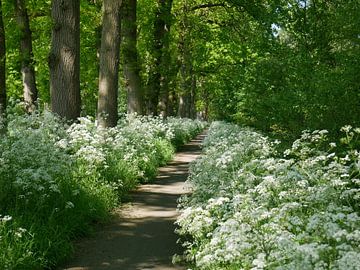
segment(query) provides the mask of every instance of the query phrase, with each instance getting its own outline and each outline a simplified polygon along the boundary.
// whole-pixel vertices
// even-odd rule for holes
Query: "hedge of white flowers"
[[[337,142],[330,142],[326,130],[304,131],[301,137],[293,143],[292,147],[283,153],[275,151],[277,142],[273,142],[266,137],[251,129],[215,121],[211,126],[204,147],[204,155],[193,164],[189,178],[192,194],[182,197],[179,206],[181,214],[177,222],[185,251],[182,258],[189,262],[193,269],[298,269],[304,270],[339,269],[343,270],[360,269],[360,174],[360,156],[359,147],[360,129],[347,126],[342,129],[344,137]]]
[[[10,115],[7,134],[0,136],[0,269],[36,269],[49,268],[61,262],[72,253],[71,239],[89,231],[91,223],[101,221],[109,217],[110,210],[122,200],[128,191],[132,189],[140,182],[151,181],[159,167],[171,159],[175,149],[174,142],[183,143],[203,129],[205,124],[199,121],[172,118],[165,121],[161,118],[139,117],[132,115],[124,116],[116,128],[102,129],[96,127],[96,123],[88,118],[80,118],[78,123],[68,125],[50,113],[46,112],[25,116]]]

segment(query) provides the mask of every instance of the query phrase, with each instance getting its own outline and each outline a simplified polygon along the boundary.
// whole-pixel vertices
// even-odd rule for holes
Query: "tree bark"
[[[3,21],[2,10],[2,1],[0,0],[0,133],[1,133],[5,130],[6,116],[6,98],[7,100],[6,91],[6,78],[5,73],[6,75],[5,65],[6,59],[5,38],[5,34]]]
[[[172,90],[171,90],[168,85],[169,92],[168,90],[167,101],[166,107],[167,111],[166,115],[169,116],[171,115],[172,116],[176,115],[176,111],[177,109],[175,105],[176,103],[177,105],[176,98],[176,94],[174,89]]]
[[[158,0],[158,9],[155,15],[154,30],[154,44],[153,53],[154,63],[149,77],[147,93],[150,104],[149,108],[152,112],[152,114],[157,115],[159,110],[164,117],[167,117],[168,105],[168,82],[167,73],[169,69],[168,66],[170,64],[168,52],[169,46],[169,36],[171,24],[171,12],[173,0]]]
[[[197,115],[196,108],[196,98],[197,82],[196,77],[193,71],[192,72],[191,90],[190,97],[190,111],[189,115],[191,119],[195,119]]]
[[[169,50],[170,44],[170,40],[171,16],[171,12],[173,0],[164,1],[163,12],[162,16],[164,21],[164,29],[162,38],[163,42],[161,53],[162,51],[161,57],[161,61],[159,69],[160,77],[160,83],[159,87],[160,91],[159,110],[161,115],[166,118],[169,114],[169,85],[171,65],[171,58]]]
[[[138,64],[137,41],[137,13],[136,15],[137,0],[125,0],[122,10],[122,35],[123,37],[121,46],[124,60],[124,71],[125,83],[127,91],[127,113],[134,113],[143,114],[143,96],[141,84],[140,73],[140,69]]]
[[[179,94],[181,95],[179,95],[178,112],[178,117],[185,118],[186,116],[186,95]]]
[[[38,96],[38,93],[36,85],[35,74],[33,59],[32,34],[30,28],[29,19],[27,9],[24,0],[14,0],[15,10],[16,14],[17,22],[20,32],[20,47],[21,69],[22,78],[23,86],[23,95],[26,109],[29,114],[36,109],[36,104]]]
[[[178,45],[180,56],[180,87],[181,91],[179,95],[179,99],[178,116],[182,117],[191,118],[196,113],[195,108],[195,91],[196,83],[195,78],[193,72],[193,65],[191,60],[190,37],[190,29],[187,15],[188,9],[185,3],[183,9],[184,11],[182,21],[180,27],[180,40]]]
[[[51,103],[52,111],[60,116],[70,120],[76,120],[80,115],[81,106],[80,87],[80,14],[80,0],[52,0],[52,17],[53,21],[52,36],[51,51],[49,57],[50,79]]]
[[[102,31],[100,55],[99,86],[98,109],[98,125],[102,127],[113,127],[117,125],[118,111],[118,91],[119,69],[120,38],[120,9],[122,0],[104,0],[104,9],[102,25]]]
[[[182,27],[180,35],[179,49],[181,65],[180,68],[180,90],[179,97],[178,112],[178,116],[182,118],[188,117],[188,109],[190,91],[191,89],[189,77],[189,54],[186,34],[185,31],[186,31],[185,18]]]

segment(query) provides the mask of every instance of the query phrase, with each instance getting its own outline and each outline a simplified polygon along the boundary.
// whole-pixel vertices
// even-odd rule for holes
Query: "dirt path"
[[[174,231],[174,224],[177,214],[176,210],[177,200],[181,194],[186,193],[184,182],[187,177],[189,163],[198,157],[201,151],[200,146],[204,135],[200,135],[183,147],[176,155],[173,161],[165,167],[160,168],[158,176],[153,184],[142,185],[137,191],[131,194],[132,202],[124,205],[118,209],[112,223],[104,227],[102,231],[96,234],[93,238],[84,240],[77,246],[75,257],[64,269],[71,270],[100,270],[104,269],[131,270],[159,270],[186,269],[180,266],[174,266],[171,262],[172,255],[181,251],[180,247],[176,243],[177,237]]]

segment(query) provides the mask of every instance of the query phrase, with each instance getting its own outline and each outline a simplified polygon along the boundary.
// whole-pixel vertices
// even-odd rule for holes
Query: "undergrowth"
[[[94,223],[106,220],[111,210],[122,201],[128,192],[141,182],[149,182],[156,174],[157,168],[171,159],[175,149],[173,142],[179,142],[176,138],[187,138],[180,141],[183,143],[204,128],[204,122],[171,118],[166,121],[160,118],[142,117],[131,115],[124,116],[116,128],[106,129],[98,128],[94,120],[87,118],[80,118],[78,122],[70,125],[62,121],[49,112],[45,112],[22,116],[14,114],[10,115],[6,134],[0,138],[0,269],[41,269],[54,267],[69,257],[73,250],[71,241],[77,237],[87,234]]]
[[[301,137],[293,142],[292,147],[279,154],[275,149],[278,142],[270,140],[265,136],[251,129],[215,121],[211,126],[205,142],[205,154],[192,165],[189,180],[192,194],[182,197],[179,207],[182,213],[177,221],[185,253],[176,259],[182,259],[192,265],[191,269],[218,270],[222,269],[271,270],[295,269],[310,270],[332,269],[341,270],[358,270],[360,265],[360,179],[360,154],[359,149],[360,129],[348,126],[342,127],[343,137],[337,141],[329,141],[327,130],[304,131]]]

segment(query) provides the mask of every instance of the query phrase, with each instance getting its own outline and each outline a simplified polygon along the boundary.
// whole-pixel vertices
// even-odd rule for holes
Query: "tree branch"
[[[207,4],[202,4],[195,6],[191,8],[191,11],[195,11],[196,10],[205,8],[218,7],[225,7],[225,4],[223,3],[211,3]]]

